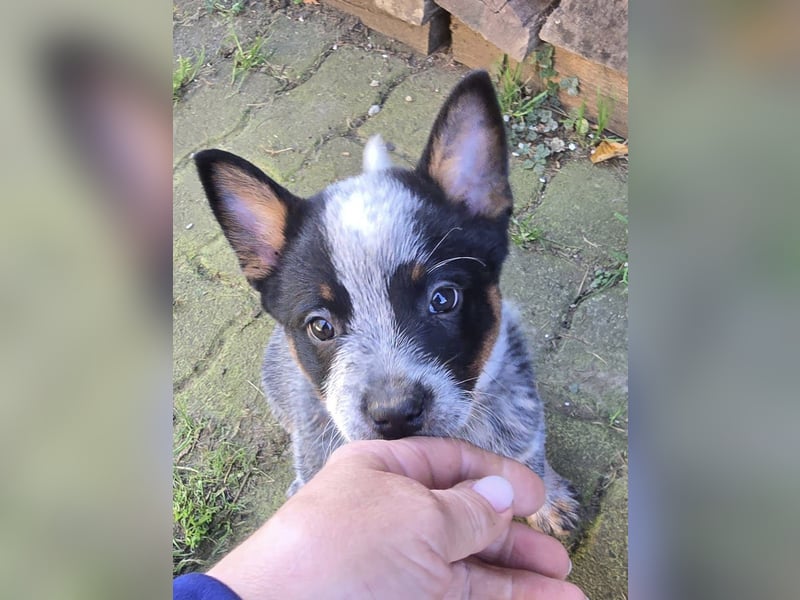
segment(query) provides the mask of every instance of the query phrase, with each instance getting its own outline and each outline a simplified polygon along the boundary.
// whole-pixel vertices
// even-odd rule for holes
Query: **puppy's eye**
[[[430,313],[435,314],[447,313],[453,310],[458,306],[460,299],[459,289],[452,287],[444,286],[438,288],[433,292],[428,309]]]
[[[307,326],[309,334],[320,341],[327,341],[333,338],[335,334],[334,326],[324,318],[318,317],[310,321]]]

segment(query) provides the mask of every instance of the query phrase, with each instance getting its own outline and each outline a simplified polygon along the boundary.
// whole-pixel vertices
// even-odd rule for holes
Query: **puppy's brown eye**
[[[325,319],[320,317],[317,317],[308,323],[307,327],[310,334],[319,341],[327,341],[333,338],[335,334],[335,331],[333,325]]]
[[[438,288],[433,292],[428,309],[431,314],[439,314],[449,312],[453,310],[458,306],[460,299],[459,289],[452,287],[444,286]]]

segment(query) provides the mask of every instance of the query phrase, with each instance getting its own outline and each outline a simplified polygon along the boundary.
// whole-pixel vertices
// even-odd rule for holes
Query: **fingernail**
[[[514,495],[513,488],[507,480],[499,476],[489,476],[477,481],[471,488],[486,499],[492,506],[496,512],[503,512],[509,508],[512,504]]]
[[[567,577],[571,574],[573,568],[573,564],[571,560],[569,562],[569,566],[568,570]],[[589,599],[584,599],[587,600]]]

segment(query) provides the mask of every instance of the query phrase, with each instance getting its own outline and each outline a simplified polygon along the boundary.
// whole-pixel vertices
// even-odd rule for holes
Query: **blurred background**
[[[0,25],[4,81],[0,109],[5,140],[0,245],[0,576],[4,596],[16,598],[136,598],[167,595],[170,582],[171,351],[169,291],[171,211],[171,17],[164,3],[77,1],[65,7],[48,2],[10,7]],[[648,0],[630,8],[630,366],[630,598],[797,598],[800,396],[798,390],[800,254],[799,126],[800,56],[796,2],[666,3]]]

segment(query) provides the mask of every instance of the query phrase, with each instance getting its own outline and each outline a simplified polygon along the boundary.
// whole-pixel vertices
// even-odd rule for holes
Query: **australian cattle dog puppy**
[[[508,228],[512,205],[504,124],[489,75],[481,71],[470,73],[456,86],[439,113],[415,170],[394,168],[382,140],[376,136],[366,144],[362,174],[334,183],[309,199],[298,198],[244,159],[219,150],[206,150],[194,156],[210,206],[240,262],[245,277],[260,294],[264,308],[277,322],[263,362],[263,386],[275,415],[292,437],[296,478],[287,493],[291,495],[321,468],[334,449],[348,441],[379,438],[392,439],[415,435],[459,438],[526,464],[545,480],[546,503],[528,522],[546,533],[565,534],[576,525],[578,505],[570,484],[550,467],[545,456],[545,420],[526,340],[514,309],[500,298],[499,278],[508,250]]]

